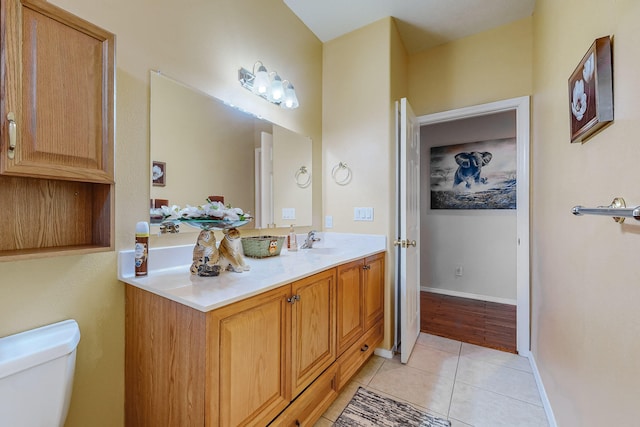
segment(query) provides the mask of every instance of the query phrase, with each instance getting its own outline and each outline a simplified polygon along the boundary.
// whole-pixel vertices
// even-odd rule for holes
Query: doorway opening
[[[458,327],[466,322],[470,327],[465,330],[471,336],[466,339],[456,336],[451,338],[479,344],[488,336],[498,342],[490,346],[528,356],[530,335],[529,316],[529,97],[522,97],[419,117],[421,145],[421,250],[420,271],[422,323],[437,319],[445,326]],[[509,192],[515,193],[513,203],[501,205],[486,194],[494,194],[497,182],[503,183]],[[477,174],[459,170],[468,162],[465,156],[472,153],[479,159]],[[441,164],[443,148],[457,161],[445,167]],[[482,332],[478,329],[481,320],[490,330]],[[510,149],[513,145],[513,159],[506,161]],[[444,184],[446,189],[445,193],[436,193]],[[480,203],[473,204],[474,197],[479,198]],[[504,342],[511,342],[511,347],[505,347]],[[462,206],[454,204],[462,199]],[[484,339],[477,338],[483,332]],[[458,158],[457,152],[465,154]]]

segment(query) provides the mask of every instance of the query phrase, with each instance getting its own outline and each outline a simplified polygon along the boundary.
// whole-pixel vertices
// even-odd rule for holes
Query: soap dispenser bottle
[[[289,234],[287,240],[287,247],[288,251],[297,251],[297,242],[296,235],[293,224],[290,227],[290,229]]]

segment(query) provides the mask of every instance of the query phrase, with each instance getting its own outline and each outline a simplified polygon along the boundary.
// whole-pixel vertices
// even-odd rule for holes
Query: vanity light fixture
[[[299,103],[295,91],[294,87],[288,80],[284,80],[275,72],[268,72],[262,61],[257,61],[254,65],[253,72],[241,67],[238,72],[238,79],[241,85],[255,94],[285,109],[294,109],[299,107]]]
[[[286,80],[287,84],[285,87],[285,91],[283,104],[284,104],[283,108],[293,109],[298,108],[299,104],[293,85]]]

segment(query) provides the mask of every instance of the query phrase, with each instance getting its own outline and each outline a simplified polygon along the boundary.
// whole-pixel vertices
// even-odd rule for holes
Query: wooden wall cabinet
[[[376,345],[382,340],[383,326],[381,314],[373,326],[356,339],[339,359],[337,352],[337,301],[341,299],[336,272],[344,271],[339,266],[212,311],[204,313],[130,285],[126,285],[126,344],[125,348],[126,426],[133,427],[166,425],[195,426],[285,426],[312,425],[337,397],[339,375],[345,383],[371,355]],[[384,254],[360,262],[360,271],[363,280],[370,280],[374,289],[383,288]],[[369,344],[366,352],[354,347]],[[366,265],[377,265],[370,270],[362,269]],[[362,319],[368,310],[361,306]],[[357,303],[364,303],[366,291]]]
[[[42,0],[1,0],[2,18],[2,70],[0,114],[0,197],[2,201],[0,231],[0,260],[67,252],[88,252],[113,249],[114,155],[114,99],[115,35]]]

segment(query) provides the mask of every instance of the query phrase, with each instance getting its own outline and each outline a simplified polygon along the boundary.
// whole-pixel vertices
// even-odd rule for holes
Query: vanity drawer
[[[384,332],[383,329],[383,322],[380,321],[370,329],[355,343],[341,355],[337,362],[338,366],[337,383],[337,388],[339,392],[348,382],[351,378],[368,359],[373,353],[377,345],[382,341]]]
[[[334,363],[322,374],[289,405],[269,426],[312,426],[317,421],[336,398],[338,394],[336,377],[337,375],[337,364]]]

